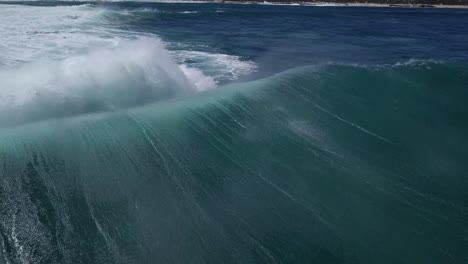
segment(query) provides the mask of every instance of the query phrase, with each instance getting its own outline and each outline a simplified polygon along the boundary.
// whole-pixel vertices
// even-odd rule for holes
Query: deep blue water
[[[255,60],[263,71],[274,72],[281,71],[301,65],[325,63],[388,64],[407,61],[411,59],[422,60],[467,60],[468,27],[466,27],[468,11],[461,9],[423,9],[344,7],[309,7],[253,5],[199,4],[152,4],[126,3],[125,9],[153,8],[162,12],[154,15],[143,15],[134,22],[123,25],[131,30],[156,33],[168,42],[181,42],[196,49],[233,54]],[[108,4],[109,8],[121,9],[121,5]],[[182,11],[197,12],[192,14],[178,13]]]
[[[164,3],[110,2],[39,2],[0,3],[0,263],[425,263],[468,263],[468,11],[461,9],[423,9]]]

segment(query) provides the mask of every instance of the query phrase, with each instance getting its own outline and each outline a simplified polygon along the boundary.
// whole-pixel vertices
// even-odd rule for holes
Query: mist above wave
[[[40,120],[100,111],[107,111],[141,105],[214,87],[214,81],[202,74],[199,70],[180,66],[175,63],[161,41],[151,38],[144,38],[136,40],[122,40],[115,48],[97,49],[85,55],[74,56],[58,61],[39,61],[27,64],[19,68],[0,71],[0,81],[2,85],[0,92],[0,126],[5,126]]]

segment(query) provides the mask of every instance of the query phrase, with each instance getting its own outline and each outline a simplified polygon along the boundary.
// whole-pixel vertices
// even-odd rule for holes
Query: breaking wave
[[[418,262],[445,258],[438,248],[447,248],[454,258],[466,257],[466,241],[461,234],[466,226],[465,167],[467,125],[454,122],[453,117],[467,112],[467,65],[425,63],[429,68],[410,64],[370,67],[343,65],[324,65],[299,68],[262,80],[234,85],[196,95],[125,110],[42,122],[0,130],[0,242],[3,260],[7,263],[26,262],[55,263],[128,263],[180,262],[197,259],[200,263],[232,258],[240,262],[292,262],[298,256],[321,263],[351,262],[358,257],[362,263],[375,263],[383,257],[393,263],[408,251],[407,245],[394,241],[394,233],[398,231],[398,239],[419,245],[411,250]],[[146,71],[155,70],[166,79],[168,69],[175,71],[178,78],[167,78],[168,82],[182,89],[190,84],[176,65],[153,64],[140,57],[114,58],[109,50],[108,58],[115,66],[98,64],[103,52],[86,57],[90,65],[111,67],[98,75],[92,66],[69,72],[60,67],[69,63],[82,67],[84,58],[73,58],[53,66],[63,79],[44,79],[55,84],[60,82],[76,89],[74,81],[104,89],[121,83],[134,87],[129,79],[146,88],[153,80],[144,76]],[[404,231],[412,228],[417,223],[419,235]],[[289,234],[292,243],[284,243],[283,231]],[[452,176],[440,182],[438,176],[447,173]],[[444,237],[432,230],[445,229]],[[448,82],[451,89],[442,89]],[[370,249],[377,254],[365,254]]]
[[[141,19],[138,29],[150,32],[159,13],[153,6],[124,3],[106,8],[89,4],[70,7],[1,6],[0,11],[0,241],[0,263],[289,263],[463,263],[467,258],[468,202],[467,198],[468,122],[468,63],[443,60],[410,60],[392,64],[315,64],[291,69],[256,81],[242,82],[242,77],[256,71],[258,66],[247,58],[201,45],[211,42],[211,32],[189,44],[162,42],[155,33],[132,30],[136,18]],[[308,13],[286,23],[281,31],[275,31],[281,24],[274,6],[256,6],[271,10],[267,15],[253,12],[261,20],[247,20],[238,48],[255,40],[255,48],[274,40],[279,32],[289,33],[291,25],[307,22]],[[340,30],[328,31],[327,37],[339,32],[348,21],[340,18],[340,11],[327,12],[313,19],[329,25],[331,17],[340,21]],[[170,16],[198,19],[206,13],[180,14],[172,12]],[[186,23],[179,26],[180,41],[185,41]],[[257,34],[258,28],[269,25],[272,30],[269,34]],[[355,22],[375,21],[373,15],[365,19],[360,14]],[[259,64],[262,59],[260,49],[252,53]],[[220,14],[208,21],[219,22]],[[383,39],[393,34],[384,30]],[[295,52],[287,58],[299,59]],[[287,60],[272,61],[289,65]],[[185,6],[178,11],[192,10]]]
[[[155,35],[129,31],[119,25],[139,16],[143,12],[154,13],[158,10],[112,10],[97,8],[89,4],[56,7],[5,5],[0,10],[0,16],[7,24],[0,32],[0,81],[2,85],[0,92],[0,127],[16,125],[52,118],[72,116],[86,113],[117,110],[142,105],[215,88],[221,82],[234,80],[255,70],[255,64],[233,55],[220,54],[189,50],[168,51],[166,47],[172,43],[164,43]],[[19,15],[18,11],[28,18],[27,24]]]
[[[0,79],[2,86],[0,93],[0,126],[40,120],[50,118],[74,115],[91,112],[115,110],[149,103],[215,87],[213,79],[204,75],[198,70],[174,63],[170,55],[159,40],[151,39],[141,39],[137,40],[123,40],[113,49],[97,49],[85,55],[73,56],[63,60],[35,62],[13,69],[0,71]]]

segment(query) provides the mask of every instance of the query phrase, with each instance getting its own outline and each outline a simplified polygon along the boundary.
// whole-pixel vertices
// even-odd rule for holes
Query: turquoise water
[[[467,11],[447,10],[185,4],[120,3],[72,5],[37,2],[26,5],[0,5],[0,19],[10,23],[0,28],[0,104],[0,263],[466,263],[468,259],[467,133],[468,94],[467,29],[453,25],[466,20]]]

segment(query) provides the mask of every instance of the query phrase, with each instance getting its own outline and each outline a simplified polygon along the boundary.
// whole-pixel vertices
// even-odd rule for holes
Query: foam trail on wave
[[[365,133],[384,141],[388,143],[394,144],[393,142],[385,138],[358,125],[354,123],[344,119],[334,114],[327,110],[316,104],[315,103],[315,107],[316,107],[320,110],[332,116],[337,119],[350,125],[364,132]]]

